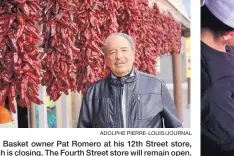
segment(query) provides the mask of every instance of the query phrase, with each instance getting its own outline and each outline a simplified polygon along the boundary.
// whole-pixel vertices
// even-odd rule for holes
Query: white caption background
[[[102,151],[108,150],[108,155],[111,155],[111,151],[128,151],[129,155],[133,155],[129,152],[133,151],[142,150],[142,155],[146,155],[144,151],[163,151],[163,150],[171,152],[174,151],[176,156],[186,156],[189,150],[190,154],[195,156],[193,146],[194,142],[196,144],[193,140],[193,135],[188,135],[184,136],[180,135],[176,136],[176,135],[100,135],[101,131],[124,131],[127,133],[127,131],[141,131],[140,129],[78,129],[35,129],[31,130],[25,129],[17,129],[17,131],[13,129],[2,129],[3,131],[8,130],[8,135],[2,135],[0,139],[0,149],[6,152],[9,150],[13,152],[13,155],[15,155],[15,151],[20,151],[18,150],[27,151],[41,151],[43,156],[52,155],[54,154],[50,153],[46,154],[45,150],[58,151],[58,156],[68,156],[72,155],[68,152],[64,152],[63,155],[61,154],[61,150],[70,151],[75,151],[80,150],[84,151],[84,155],[90,155],[90,153],[86,153],[87,150]],[[28,141],[29,147],[3,147],[3,140],[12,141],[12,142],[21,141]],[[83,142],[101,142],[101,147],[72,147],[72,141]],[[168,147],[151,147],[146,147],[146,141],[151,141],[156,143],[159,142],[168,142]],[[53,147],[31,147],[31,142],[54,142]],[[184,146],[176,147],[171,147],[171,142],[189,142],[192,148]],[[165,129],[168,131],[188,131],[191,129]],[[114,142],[124,142],[124,147],[118,146],[114,146]],[[153,131],[161,130],[163,129],[143,129],[142,131]],[[111,141],[110,147],[104,147],[104,142],[108,142]],[[57,141],[61,141],[64,142],[57,147]],[[115,153],[121,155],[127,155],[120,152]],[[153,143],[148,143],[149,145]],[[67,144],[66,142],[70,142]]]

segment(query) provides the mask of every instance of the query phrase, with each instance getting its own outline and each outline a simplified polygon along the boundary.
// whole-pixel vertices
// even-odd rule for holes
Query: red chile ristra
[[[74,37],[76,33],[75,25],[73,22],[73,14],[74,2],[71,0],[62,1],[60,0],[41,0],[39,5],[43,8],[43,14],[41,23],[43,23],[43,31],[44,37],[42,46],[44,49],[46,56],[42,57],[42,65],[44,70],[44,74],[42,80],[42,85],[44,85],[48,88],[46,89],[47,93],[53,101],[56,101],[60,96],[62,92],[68,95],[68,90],[70,89],[74,91],[76,88],[75,84],[75,80],[72,75],[75,71],[74,61],[79,50],[74,45],[75,39]]]
[[[37,44],[41,37],[38,29],[33,25],[38,22],[40,18],[40,8],[37,4],[39,0],[17,0],[9,1],[5,0],[0,3],[0,58],[0,104],[4,104],[6,98],[8,98],[9,104],[11,111],[15,113],[16,109],[13,103],[15,97],[17,102],[21,106],[30,107],[30,103],[33,102],[37,104],[42,104],[42,101],[37,98],[38,94],[38,87],[40,83],[41,66],[37,57],[40,51],[39,50]]]

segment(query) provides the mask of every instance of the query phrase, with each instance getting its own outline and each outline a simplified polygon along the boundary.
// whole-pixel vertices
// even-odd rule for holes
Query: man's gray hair
[[[106,54],[107,44],[109,43],[110,39],[114,38],[115,37],[120,36],[126,39],[127,39],[131,46],[132,51],[135,52],[135,45],[134,41],[131,36],[128,35],[124,33],[114,33],[110,35],[106,38],[106,39],[104,43],[103,51],[105,56]]]

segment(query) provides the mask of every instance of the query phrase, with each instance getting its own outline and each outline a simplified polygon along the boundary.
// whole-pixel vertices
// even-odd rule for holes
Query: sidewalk
[[[187,97],[188,95],[188,91],[187,82],[183,83],[182,84],[182,97],[183,109],[184,107],[183,112],[183,120],[184,120],[183,124],[184,128],[189,128],[191,127],[190,122],[190,109],[188,105],[188,101]],[[173,90],[173,84],[166,84],[173,99],[174,99]]]

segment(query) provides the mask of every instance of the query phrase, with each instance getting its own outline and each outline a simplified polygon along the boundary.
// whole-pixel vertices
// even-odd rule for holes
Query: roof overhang
[[[165,12],[170,12],[175,19],[177,21],[182,24],[181,25],[182,35],[186,37],[190,36],[190,17],[188,15],[184,5],[182,1],[183,0],[149,0],[149,4],[151,8],[155,2],[159,7],[159,8],[162,13]]]

